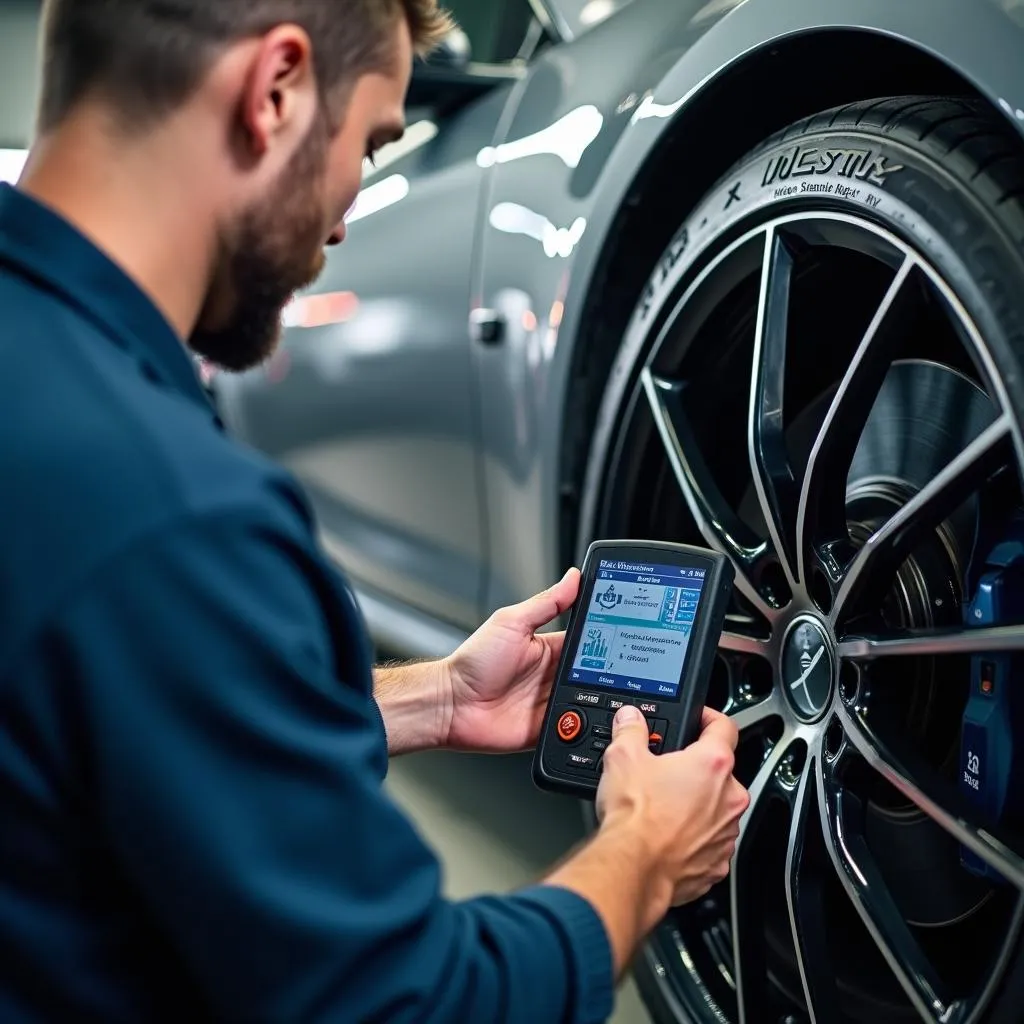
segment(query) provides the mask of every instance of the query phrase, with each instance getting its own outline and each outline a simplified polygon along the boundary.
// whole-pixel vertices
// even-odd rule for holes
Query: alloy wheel
[[[728,555],[736,569],[736,598],[721,644],[713,697],[742,730],[736,770],[752,793],[730,878],[698,904],[671,912],[646,952],[667,1000],[689,1019],[727,1022],[974,1021],[982,1014],[1014,953],[1024,912],[1024,841],[1004,826],[983,821],[958,791],[959,730],[974,654],[1024,651],[1024,629],[1018,623],[975,628],[963,620],[980,554],[1020,504],[1021,441],[1017,422],[979,332],[938,272],[904,242],[867,219],[816,211],[778,218],[735,239],[704,265],[662,324],[625,408],[596,522],[601,535],[655,536],[703,543]],[[993,881],[963,869],[960,850],[967,850],[999,876]]]

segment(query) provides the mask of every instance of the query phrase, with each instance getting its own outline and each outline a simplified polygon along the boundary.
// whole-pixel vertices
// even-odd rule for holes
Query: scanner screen
[[[587,611],[569,674],[570,683],[627,691],[670,699],[677,697],[686,653],[705,578],[704,568],[602,559],[598,562]]]

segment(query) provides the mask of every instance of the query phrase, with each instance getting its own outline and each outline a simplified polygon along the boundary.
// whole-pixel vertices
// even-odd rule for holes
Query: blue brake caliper
[[[1021,755],[1024,742],[1024,655],[998,652],[971,655],[970,693],[963,717],[961,740],[959,782],[961,791],[976,811],[975,823],[988,828],[1014,815],[1017,803],[1024,803],[1024,766]],[[973,600],[964,609],[966,627],[975,628],[1024,622],[1024,525],[1018,520],[1006,537],[987,556]],[[1005,881],[972,851],[961,847],[961,863],[972,873],[996,882]]]

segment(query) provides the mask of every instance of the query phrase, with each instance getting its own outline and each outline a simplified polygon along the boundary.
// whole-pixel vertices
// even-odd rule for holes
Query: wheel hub
[[[779,678],[785,695],[798,718],[806,722],[815,722],[821,719],[831,705],[835,683],[836,654],[834,642],[826,625],[813,616],[798,616],[791,624],[785,635],[779,667]]]

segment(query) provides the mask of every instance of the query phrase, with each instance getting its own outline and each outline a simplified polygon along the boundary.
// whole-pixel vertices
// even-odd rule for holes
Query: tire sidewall
[[[1024,387],[1021,370],[1024,336],[1020,296],[1024,294],[1024,260],[1009,238],[1000,231],[994,213],[972,195],[969,184],[928,154],[868,131],[823,130],[788,139],[754,152],[721,179],[688,217],[659,258],[644,287],[611,370],[595,423],[584,486],[579,539],[582,552],[593,535],[605,468],[624,408],[661,327],[688,283],[727,244],[758,225],[794,212],[815,210],[843,213],[880,225],[899,238],[935,268],[985,339],[986,351],[976,353],[985,384],[1019,424],[1024,418]],[[779,164],[788,159],[800,173],[781,176]],[[1024,460],[1019,428],[1015,433],[1019,457]]]
[[[633,313],[611,371],[594,426],[583,491],[579,537],[581,553],[595,536],[604,494],[606,469],[631,402],[636,400],[639,375],[658,342],[661,330],[689,285],[717,254],[745,233],[780,216],[804,210],[844,213],[883,227],[915,251],[944,281],[951,300],[961,305],[985,342],[971,353],[989,392],[1014,419],[1018,460],[1024,465],[1020,426],[1024,416],[1024,384],[1020,367],[1024,349],[1024,258],[1010,231],[1003,229],[995,203],[973,192],[970,169],[947,163],[923,146],[868,129],[820,128],[790,134],[755,151],[717,182],[683,223],[655,265]],[[648,950],[639,954],[633,969],[646,1003],[658,1022],[687,1020],[659,974],[656,957]],[[1019,1018],[1024,991],[1024,963],[1018,947],[997,995],[983,1017],[988,1024],[1006,1024]]]

